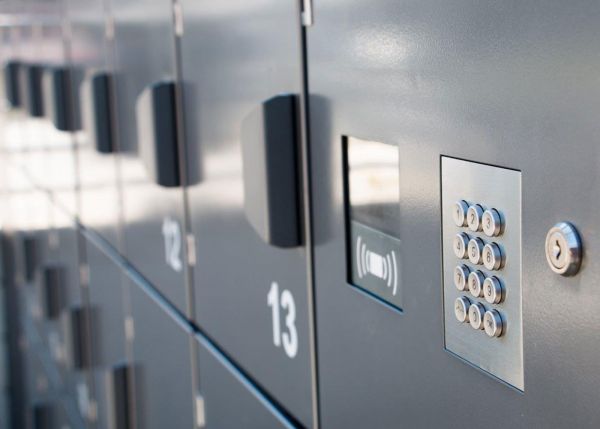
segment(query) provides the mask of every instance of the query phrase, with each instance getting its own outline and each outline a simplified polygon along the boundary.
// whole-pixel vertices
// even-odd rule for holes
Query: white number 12
[[[273,342],[276,347],[283,347],[285,352],[290,359],[296,356],[298,348],[298,337],[295,322],[296,313],[294,300],[293,296],[289,290],[283,290],[280,297],[279,292],[279,287],[277,283],[273,282],[267,296],[267,301],[268,305],[272,310],[273,338]],[[286,311],[285,322],[287,332],[281,332],[280,319],[280,308]]]
[[[163,222],[162,229],[162,233],[164,238],[165,250],[165,258],[168,265],[174,270],[178,272],[182,270],[182,262],[180,257],[181,245],[181,232],[179,224],[177,221],[170,217],[166,217]]]

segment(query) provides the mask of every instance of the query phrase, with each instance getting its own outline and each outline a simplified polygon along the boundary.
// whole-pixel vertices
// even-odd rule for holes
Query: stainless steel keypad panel
[[[522,330],[521,235],[521,173],[515,170],[447,157],[441,157],[443,275],[445,338],[446,349],[465,360],[520,390],[524,390]]]

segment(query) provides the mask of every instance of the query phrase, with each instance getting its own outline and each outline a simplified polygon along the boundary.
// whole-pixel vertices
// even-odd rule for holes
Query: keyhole
[[[556,260],[558,260],[559,259],[562,252],[562,250],[560,244],[558,240],[556,240],[553,246],[553,255]]]

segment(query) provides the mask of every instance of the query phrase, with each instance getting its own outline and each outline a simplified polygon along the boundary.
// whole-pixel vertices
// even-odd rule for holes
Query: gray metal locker
[[[538,1],[519,3],[416,1],[337,2],[325,0],[315,3],[315,25],[308,32],[308,58],[315,240],[315,266],[322,427],[455,427],[460,425],[495,427],[598,427],[600,416],[595,398],[599,386],[597,332],[600,295],[597,284],[600,271],[589,259],[600,249],[594,213],[599,209],[595,191],[598,162],[598,122],[594,118],[600,107],[597,80],[600,35],[598,3],[584,1],[553,3]],[[506,267],[498,269],[464,259],[466,265],[513,280],[505,285],[505,303],[491,304],[467,291],[461,295],[487,308],[508,314],[509,301],[522,308],[504,320],[505,335],[493,338],[456,320],[462,313],[443,300],[457,293],[451,272],[458,260],[448,239],[462,231],[493,246],[496,239],[521,243],[506,255]],[[555,275],[545,260],[545,235],[557,221],[571,221],[579,231],[584,244],[583,266],[576,277]],[[495,239],[453,220],[453,211],[462,204],[458,195],[470,204],[477,220],[478,211],[506,198],[517,199],[522,208],[495,207],[507,214],[505,235]],[[371,210],[359,246],[356,225],[361,209],[387,203],[398,208],[393,217]],[[383,258],[393,251],[397,256],[398,300],[384,283],[390,278]],[[519,348],[505,348],[521,331],[522,365],[519,369]],[[489,184],[489,179],[502,172],[520,177]],[[464,341],[471,354],[457,352],[456,342]],[[502,374],[523,372],[523,380]]]
[[[121,173],[123,184],[123,203],[125,255],[131,262],[165,297],[182,311],[186,313],[188,304],[184,273],[186,261],[183,193],[179,186],[180,174],[178,167],[179,156],[174,91],[176,76],[175,36],[172,20],[172,2],[168,0],[153,1],[147,0],[112,1],[116,55],[115,64],[116,70],[115,81],[117,108],[117,123]]]
[[[305,426],[312,426],[316,413],[313,404],[309,291],[302,210],[301,147],[302,132],[300,99],[303,87],[300,15],[297,3],[272,1],[256,4],[243,1],[229,1],[218,3],[182,1],[184,32],[181,43],[182,73],[189,181],[188,188],[191,230],[195,238],[196,258],[194,289],[196,312],[195,318],[202,330],[292,415]]]
[[[156,292],[142,287],[130,280],[128,287],[130,292],[132,329],[133,334],[132,347],[133,362],[131,366],[133,373],[135,401],[135,427],[155,429],[167,427],[188,428],[195,427],[193,381],[191,355],[191,343],[192,339],[190,327],[174,317],[170,311],[165,311],[164,305],[147,294]]]

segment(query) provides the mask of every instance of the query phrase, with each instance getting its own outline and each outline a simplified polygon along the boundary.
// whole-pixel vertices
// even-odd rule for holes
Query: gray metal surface
[[[144,88],[164,79],[174,80],[176,67],[174,33],[172,22],[172,5],[170,0],[121,0],[111,2],[114,20],[116,87],[118,142],[121,150],[120,163],[123,183],[124,253],[132,263],[163,295],[183,312],[188,312],[187,294],[184,279],[184,264],[186,259],[183,245],[185,241],[183,199],[183,191],[178,188],[165,188],[154,183],[143,162],[141,145],[150,145],[154,142],[140,140],[137,132],[135,105]]]
[[[264,101],[278,94],[300,94],[302,86],[302,70],[299,31],[299,13],[294,2],[267,1],[259,3],[243,1],[205,2],[187,0],[182,2],[184,32],[181,43],[182,89],[184,101],[189,182],[188,190],[191,226],[196,242],[195,290],[196,320],[209,337],[213,338],[226,353],[263,388],[304,425],[311,426],[313,421],[311,382],[311,360],[305,250],[301,248],[283,249],[267,245],[247,221],[244,211],[244,198],[253,199],[255,195],[244,195],[241,137],[242,121]],[[281,327],[278,332],[273,320]]]
[[[547,230],[559,220],[571,220],[581,233],[586,255],[594,255],[600,250],[596,214],[600,208],[596,193],[599,159],[598,145],[600,97],[596,71],[600,65],[600,5],[594,1],[557,2],[535,1],[514,3],[377,0],[371,2],[322,0],[314,4],[315,25],[308,30],[315,248],[315,264],[321,411],[322,427],[454,427],[465,424],[492,427],[598,427],[600,418],[597,400],[600,366],[597,338],[600,268],[584,256],[581,272],[573,279],[555,275],[545,263],[544,242]],[[444,350],[439,177],[441,154],[515,168],[522,172],[523,343],[525,394],[510,388],[462,362]],[[402,315],[347,287],[342,199],[341,136],[347,134],[400,146],[400,238],[402,242],[402,283],[406,291]],[[457,406],[457,393],[469,407]],[[477,398],[479,405],[469,402],[469,398]]]

